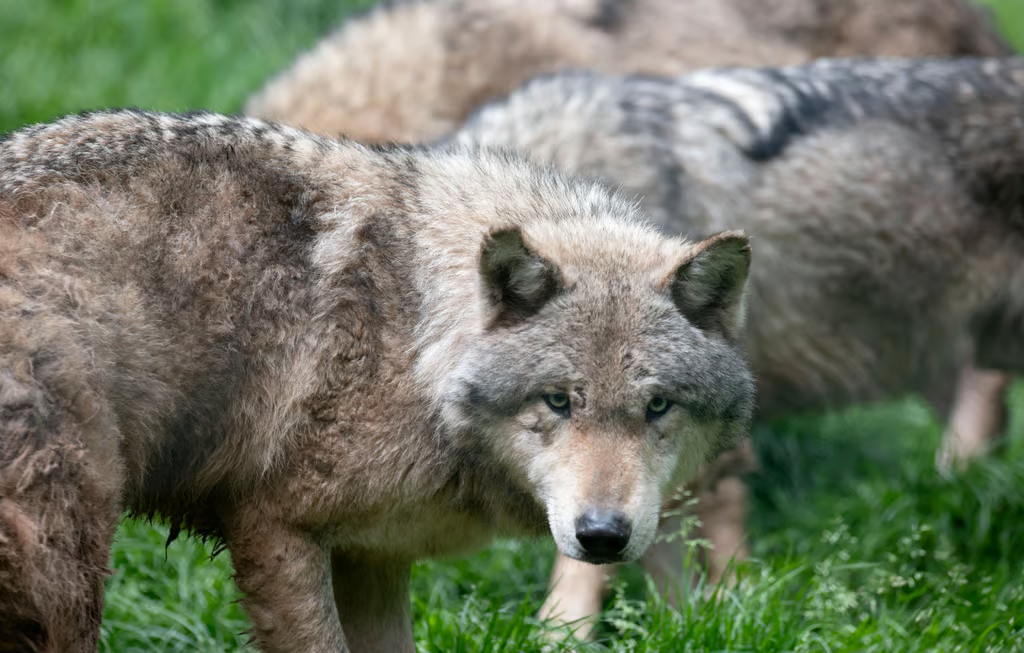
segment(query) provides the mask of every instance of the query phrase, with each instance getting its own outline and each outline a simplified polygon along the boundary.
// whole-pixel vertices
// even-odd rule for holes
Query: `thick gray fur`
[[[759,377],[759,408],[768,414],[922,391],[941,404],[947,401],[956,366],[976,346],[980,365],[1020,371],[1024,292],[1024,62],[1020,58],[950,60],[826,60],[798,67],[712,70],[671,79],[564,74],[538,80],[474,115],[455,140],[518,149],[536,161],[554,162],[569,172],[599,177],[637,197],[650,216],[666,231],[694,236],[728,227],[746,229],[758,251],[752,272],[748,323],[753,364]]]

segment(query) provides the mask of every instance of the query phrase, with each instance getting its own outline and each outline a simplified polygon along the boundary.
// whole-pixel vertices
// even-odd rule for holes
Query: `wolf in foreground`
[[[1024,367],[1024,59],[833,60],[796,68],[710,70],[674,79],[565,74],[534,81],[508,99],[481,110],[455,137],[457,143],[516,149],[536,162],[555,163],[565,172],[599,178],[639,198],[645,210],[666,232],[696,237],[728,226],[746,230],[759,254],[751,272],[747,342],[758,386],[758,415],[769,417],[921,392],[941,411],[949,407],[957,364],[972,354],[987,368],[1016,372]],[[545,613],[572,622],[599,611],[602,570],[561,559]],[[717,499],[730,513],[710,516],[724,522],[733,547],[709,569],[714,578],[742,540],[742,487],[732,478]],[[644,561],[659,579],[681,577],[664,568],[681,559],[677,546],[651,549]],[[957,447],[947,434],[946,450]]]
[[[637,559],[654,540],[663,493],[744,434],[753,408],[752,379],[738,343],[749,252],[745,237],[731,231],[694,244],[660,235],[626,202],[594,183],[575,182],[508,156],[446,148],[372,149],[250,119],[119,111],[76,116],[21,130],[0,140],[0,640],[20,650],[83,651],[96,649],[110,540],[121,512],[160,516],[202,535],[222,539],[231,555],[256,643],[265,651],[414,650],[407,593],[410,565],[418,558],[458,552],[485,544],[493,534],[553,533],[561,552],[591,562]]]

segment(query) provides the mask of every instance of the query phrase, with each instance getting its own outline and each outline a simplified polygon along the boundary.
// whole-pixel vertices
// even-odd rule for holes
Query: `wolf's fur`
[[[504,94],[535,75],[579,67],[611,73],[673,74],[710,66],[795,64],[826,56],[895,56],[1010,55],[1010,48],[995,31],[984,12],[966,0],[847,0],[524,0],[415,0],[389,3],[348,22],[267,85],[246,107],[251,114],[279,120],[330,135],[345,134],[363,141],[426,141],[453,131],[478,104]],[[1002,373],[973,371],[969,360],[959,384],[959,397],[950,416],[950,428],[938,458],[941,468],[980,450],[1005,426],[1003,393],[1010,379]]]
[[[256,641],[267,651],[412,650],[407,589],[411,561],[479,546],[494,534],[553,533],[562,552],[588,560],[575,521],[589,510],[616,511],[631,528],[621,559],[638,558],[654,538],[662,494],[744,433],[752,407],[752,378],[736,343],[748,257],[745,238],[732,232],[695,244],[663,237],[639,220],[634,206],[593,183],[573,182],[508,156],[446,148],[373,150],[250,119],[121,111],[82,115],[22,130],[0,140],[0,641],[19,650],[94,651],[109,543],[120,511],[168,517],[172,524],[223,539],[232,556]],[[569,394],[572,414],[555,414],[542,397],[551,391]],[[662,417],[651,417],[645,407],[653,395],[676,402]]]
[[[571,174],[600,177],[636,196],[649,216],[668,232],[696,236],[731,226],[747,229],[758,244],[759,256],[751,281],[749,344],[760,386],[759,411],[768,415],[928,389],[936,368],[947,369],[975,332],[984,364],[1019,370],[1020,311],[1024,300],[1019,253],[1024,230],[1024,59],[998,60],[831,60],[794,68],[713,70],[671,79],[568,74],[535,81],[506,100],[481,110],[455,138],[456,142],[517,149],[536,161],[555,163]],[[1001,329],[985,329],[995,315],[1001,318]]]
[[[533,76],[562,70],[583,68],[615,73],[675,74],[709,66],[794,64],[825,56],[882,55],[898,56],[1009,55],[1011,49],[997,34],[984,12],[965,0],[560,0],[415,0],[389,3],[349,21],[270,82],[247,104],[247,112],[304,126],[327,135],[345,134],[367,141],[425,141],[453,131],[480,102],[503,95]],[[973,371],[969,365],[959,381],[959,393],[939,460],[942,467],[981,449],[1001,427],[1003,393],[1009,378],[1001,373]],[[732,523],[721,534],[712,527],[702,533],[716,548],[710,559],[735,551]],[[703,484],[702,502],[722,506],[730,520],[743,509],[718,497],[715,484]],[[551,600],[569,602],[574,585],[565,581]],[[579,580],[583,588],[596,585],[592,578]],[[725,523],[709,516],[705,523]],[[722,574],[712,565],[711,577]]]
[[[752,364],[759,382],[758,411],[768,416],[895,396],[910,391],[922,391],[941,409],[947,409],[958,364],[975,349],[983,365],[1020,371],[1024,310],[1024,63],[1020,59],[963,61],[829,61],[803,67],[758,70],[738,69],[701,72],[675,79],[602,77],[595,74],[565,74],[535,81],[510,97],[479,112],[455,138],[460,142],[518,149],[536,161],[555,162],[566,172],[602,178],[639,198],[647,213],[668,232],[697,236],[729,226],[747,230],[759,252],[750,283],[748,334]],[[586,568],[560,563],[578,587],[595,586]],[[992,377],[966,377],[972,387],[992,392]],[[557,598],[570,605],[595,603],[560,592]]]
[[[962,0],[735,0],[416,0],[387,3],[347,22],[266,85],[245,107],[248,114],[285,122],[331,136],[342,134],[367,142],[425,142],[454,131],[475,107],[506,94],[533,76],[582,67],[610,73],[676,74],[709,66],[797,64],[821,56],[876,55],[902,56],[1005,55],[1010,52],[981,11]]]

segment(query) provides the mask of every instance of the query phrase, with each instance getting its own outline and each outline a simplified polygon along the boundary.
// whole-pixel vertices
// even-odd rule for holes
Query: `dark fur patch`
[[[779,156],[798,138],[807,135],[826,122],[834,104],[830,98],[799,85],[790,83],[789,79],[774,70],[768,69],[763,73],[786,91],[786,102],[784,110],[776,116],[767,132],[759,133],[759,138],[745,152],[753,161],[764,162]]]
[[[620,28],[624,23],[626,15],[625,6],[629,0],[598,0],[597,11],[588,19],[588,24],[592,26],[605,31],[612,32]]]

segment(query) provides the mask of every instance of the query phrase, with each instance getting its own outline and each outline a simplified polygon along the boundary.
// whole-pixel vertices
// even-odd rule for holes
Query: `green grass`
[[[1024,389],[1016,388],[1011,436],[1001,458],[984,461],[948,479],[935,474],[932,459],[942,430],[931,414],[917,403],[909,402],[757,426],[755,439],[764,468],[750,478],[753,497],[749,527],[755,557],[740,567],[741,586],[703,599],[697,591],[676,611],[644,590],[644,579],[634,568],[621,575],[611,596],[594,651],[1024,651]],[[361,1],[277,0],[259,3],[236,0],[37,0],[5,4],[0,26],[0,131],[90,108],[131,105],[168,111],[197,107],[237,112],[245,96]],[[245,647],[247,622],[238,604],[227,553],[210,561],[208,547],[182,539],[165,548],[166,529],[129,521],[120,529],[112,557],[101,649],[105,651],[225,651]],[[546,633],[533,617],[541,601],[554,551],[550,542],[501,542],[476,555],[450,562],[423,562],[413,572],[413,603],[417,643],[422,651],[540,651]],[[1024,0],[992,1],[1005,33],[1024,46]]]
[[[987,460],[947,479],[935,474],[932,461],[941,430],[928,410],[913,402],[846,411],[819,419],[794,419],[758,427],[755,437],[764,469],[750,478],[753,496],[750,525],[754,559],[740,566],[741,586],[704,599],[694,592],[677,612],[644,590],[644,580],[635,569],[623,574],[614,589],[594,651],[967,651],[1024,651],[1024,570],[1021,566],[1024,531],[1024,388],[1016,389],[1013,434],[1000,459]],[[111,565],[118,571],[109,584],[103,651],[149,650],[218,651],[241,646],[246,622],[236,603],[226,554],[210,562],[202,545],[180,540],[164,551],[165,530],[130,521],[121,529]],[[453,562],[423,562],[414,569],[413,604],[417,642],[422,651],[541,651],[546,630],[533,619],[541,602],[554,550],[549,542],[500,542],[484,552]]]
[[[225,112],[239,112],[242,103],[269,75],[285,66],[296,53],[309,46],[351,10],[372,4],[372,0],[274,0],[266,3],[239,0],[16,0],[4,3],[0,21],[0,132],[9,131],[26,123],[46,120],[70,112],[118,106],[177,111],[202,108]]]
[[[1004,35],[1018,51],[1024,50],[1024,0],[978,0],[979,4],[988,6],[992,11],[999,27]]]

